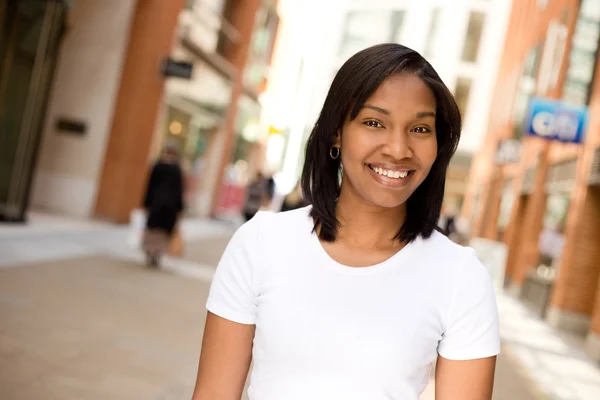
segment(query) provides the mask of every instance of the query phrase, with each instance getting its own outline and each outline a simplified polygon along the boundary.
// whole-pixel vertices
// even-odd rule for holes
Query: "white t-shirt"
[[[456,245],[437,231],[428,239],[419,238],[381,264],[359,268],[344,266],[329,257],[313,230],[313,224],[307,207],[279,214],[261,212],[237,231],[231,240],[218,266],[206,305],[209,311],[228,320],[256,326],[253,350],[253,367],[248,394],[251,400],[416,400],[427,385],[431,367],[438,354],[453,360],[477,359],[497,355],[500,349],[498,316],[494,292],[489,275],[472,250]]]

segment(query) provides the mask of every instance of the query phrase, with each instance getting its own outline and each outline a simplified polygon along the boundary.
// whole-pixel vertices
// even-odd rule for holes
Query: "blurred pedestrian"
[[[249,392],[250,400],[280,399],[417,400],[427,384],[432,365],[436,363],[435,394],[438,399],[491,400],[496,357],[500,349],[498,315],[491,278],[472,250],[461,247],[436,230],[443,199],[446,170],[460,138],[461,116],[455,100],[432,66],[418,53],[399,44],[383,44],[358,52],[339,69],[307,144],[301,185],[311,206],[284,213],[261,212],[236,232],[222,257],[212,283],[194,399],[240,399],[249,367],[253,363]]]
[[[269,176],[266,180],[266,197],[265,202],[267,207],[270,205],[273,200],[275,196],[276,189],[276,185],[275,180],[273,176]]]
[[[176,147],[168,146],[164,150],[160,158],[152,167],[144,201],[144,207],[147,213],[146,231],[144,235],[143,248],[147,257],[147,265],[154,267],[159,267],[161,255],[168,251],[171,240],[176,228],[177,221],[184,207],[183,196],[184,187],[182,170],[179,163],[178,153]]]
[[[445,235],[451,238],[454,234],[456,231],[456,223],[454,215],[450,214],[446,216],[445,222],[443,230]]]
[[[280,211],[284,212],[285,211],[289,211],[304,207],[307,205],[307,204],[303,197],[302,192],[301,182],[298,182],[293,191],[288,194],[284,199]]]
[[[253,218],[256,213],[263,207],[267,200],[268,192],[268,182],[261,172],[257,172],[255,177],[248,185],[246,189],[246,199],[243,210],[245,221],[248,221]]]

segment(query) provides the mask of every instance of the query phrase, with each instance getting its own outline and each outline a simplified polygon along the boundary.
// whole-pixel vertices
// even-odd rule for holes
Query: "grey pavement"
[[[169,257],[164,260],[164,268],[157,271],[144,268],[142,255],[128,245],[128,228],[109,225],[49,218],[32,227],[0,227],[0,331],[0,399],[151,399],[172,400],[189,399],[194,380],[205,313],[204,305],[214,268],[235,227],[215,221],[191,220],[183,224],[186,252],[182,259]],[[544,399],[583,400],[600,399],[600,370],[581,350],[576,339],[552,329],[508,295],[498,293],[503,351],[498,361],[494,400],[525,400]],[[433,400],[434,385],[432,381],[422,399]]]
[[[3,322],[0,331],[0,398],[9,400],[50,399],[132,399],[181,400],[190,399],[205,314],[203,306],[209,282],[191,279],[167,272],[144,269],[138,263],[98,257],[51,262],[0,270],[0,314]]]

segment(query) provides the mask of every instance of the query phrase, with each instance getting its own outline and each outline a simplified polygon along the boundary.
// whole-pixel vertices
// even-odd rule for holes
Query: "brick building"
[[[472,236],[503,242],[508,248],[505,283],[509,290],[534,307],[554,326],[586,335],[591,356],[600,359],[600,182],[600,79],[594,79],[600,72],[598,46],[600,35],[600,2],[593,0],[514,0],[505,45],[488,124],[488,133],[481,151],[475,157],[462,216],[470,220]],[[555,99],[577,106],[588,106],[589,113],[585,138],[581,144],[569,144],[522,135],[532,97]],[[506,148],[519,151],[505,152]]]
[[[131,210],[139,206],[145,186],[150,163],[158,155],[165,142],[179,146],[185,171],[189,177],[187,211],[204,216],[212,214],[222,196],[224,175],[232,160],[244,159],[247,164],[260,168],[261,146],[250,128],[260,114],[259,95],[264,88],[278,21],[276,0],[75,0],[0,1],[0,200],[0,221],[25,222],[28,206],[77,217],[104,219],[120,223],[128,221]]]

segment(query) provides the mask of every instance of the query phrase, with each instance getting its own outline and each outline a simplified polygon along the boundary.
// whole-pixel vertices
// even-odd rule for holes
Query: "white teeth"
[[[396,179],[401,178],[403,179],[407,177],[409,173],[409,171],[401,171],[387,170],[377,167],[372,167],[373,170],[380,175],[385,176]]]

